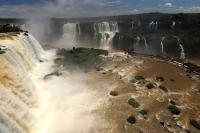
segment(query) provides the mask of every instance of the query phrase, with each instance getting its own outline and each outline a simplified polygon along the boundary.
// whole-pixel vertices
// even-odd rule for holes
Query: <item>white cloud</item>
[[[200,13],[200,6],[194,6],[192,7],[180,7],[176,10],[179,12],[193,13]]]
[[[172,3],[168,2],[163,5],[166,7],[172,7],[174,5]]]

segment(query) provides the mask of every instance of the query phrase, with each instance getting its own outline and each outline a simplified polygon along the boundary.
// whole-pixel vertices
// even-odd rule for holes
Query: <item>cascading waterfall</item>
[[[176,23],[177,22],[173,21],[171,27],[171,29],[175,29]]]
[[[143,38],[145,46],[145,50],[148,51],[148,46],[146,38],[145,37]]]
[[[59,39],[59,43],[61,46],[59,47],[71,48],[78,45],[80,37],[81,31],[80,24],[78,23],[66,23],[68,24],[64,24],[63,29],[63,35],[61,39],[60,41]]]
[[[137,35],[136,41],[136,45],[139,46],[141,38],[138,36]]]
[[[33,108],[36,106],[36,95],[35,88],[30,78],[27,73],[31,71],[34,66],[40,61],[35,57],[40,57],[43,53],[43,49],[36,44],[33,46],[30,41],[36,43],[34,36],[28,35],[32,37],[28,40],[27,36],[21,34],[16,36],[8,35],[0,35],[0,42],[2,46],[6,46],[7,50],[2,54],[0,56],[0,95],[1,93],[0,102],[0,133],[27,133],[32,132],[32,127],[34,116],[31,110]],[[1,36],[10,36],[7,38],[1,39]]]
[[[161,43],[161,51],[163,55],[164,52],[164,43],[163,43],[165,39],[165,37],[162,37],[161,41],[160,45]]]
[[[117,22],[101,22],[99,23],[95,23],[94,26],[95,35],[96,37],[97,33],[101,35],[100,42],[100,48],[105,49],[111,49],[112,47],[112,42],[113,38],[118,31],[119,33],[118,24]]]
[[[93,90],[89,90],[84,81],[86,80],[86,75],[79,71],[75,74],[69,72],[61,66],[55,65],[54,60],[57,58],[55,50],[44,51],[40,45],[33,36],[20,33],[19,35],[13,35],[9,34],[1,36],[0,34],[0,86],[0,133],[59,133],[63,132],[72,133],[87,133],[96,130],[107,128],[107,122],[99,116],[94,113],[105,101],[104,97],[100,98],[98,97],[99,93]],[[62,76],[53,76],[48,79],[44,79],[45,76],[57,70],[62,72]],[[41,57],[46,60],[41,61],[36,57]],[[76,120],[81,117],[79,121]]]
[[[179,38],[177,38],[177,42],[178,41],[181,52],[180,53],[180,59],[185,59],[186,58],[185,53],[185,51],[183,45],[181,43]]]

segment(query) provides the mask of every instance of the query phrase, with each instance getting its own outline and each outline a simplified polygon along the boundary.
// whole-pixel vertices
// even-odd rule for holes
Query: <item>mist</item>
[[[69,72],[65,70],[62,71],[62,77],[51,77],[50,79],[46,80],[43,79],[43,76],[53,71],[58,68],[53,67],[53,60],[49,60],[48,62],[42,64],[38,64],[31,74],[31,79],[35,82],[37,93],[38,91],[39,106],[33,111],[36,119],[33,123],[34,128],[34,132],[41,133],[67,133],[65,132],[81,133],[98,132],[104,129],[108,128],[108,124],[105,119],[104,121],[103,116],[96,115],[98,114],[95,112],[103,106],[107,100],[102,94],[101,92],[98,92],[89,88],[86,83],[87,79],[87,75],[81,71],[77,70],[73,72]],[[48,52],[48,59],[53,59],[54,57],[53,51]]]

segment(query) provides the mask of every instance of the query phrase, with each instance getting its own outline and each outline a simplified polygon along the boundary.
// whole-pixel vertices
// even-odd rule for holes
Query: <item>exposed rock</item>
[[[175,115],[179,115],[181,113],[181,109],[174,105],[170,105],[169,104],[168,109],[171,113]]]
[[[45,75],[43,79],[45,79],[45,80],[52,76],[59,76],[63,74],[58,70],[56,71],[55,71],[49,74]]]
[[[133,98],[132,98],[128,100],[128,104],[135,108],[137,108],[141,105]]]
[[[136,122],[136,118],[134,116],[130,116],[127,118],[127,122],[131,124],[135,124]]]

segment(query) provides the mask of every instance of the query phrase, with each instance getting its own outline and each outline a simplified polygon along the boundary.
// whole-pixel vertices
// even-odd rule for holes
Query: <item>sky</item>
[[[19,18],[42,17],[53,17],[62,18],[83,17],[106,16],[112,15],[135,14],[141,13],[156,12],[178,13],[182,12],[189,13],[200,13],[200,0],[0,0],[0,18]]]

